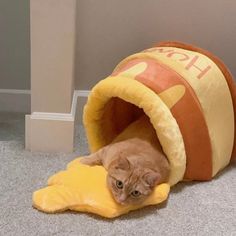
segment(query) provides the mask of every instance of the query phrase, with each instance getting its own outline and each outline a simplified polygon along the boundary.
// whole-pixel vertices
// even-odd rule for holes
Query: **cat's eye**
[[[123,182],[118,180],[117,179],[116,184],[117,188],[122,189],[123,187]]]
[[[130,194],[134,197],[138,197],[142,194],[137,190],[134,191]]]

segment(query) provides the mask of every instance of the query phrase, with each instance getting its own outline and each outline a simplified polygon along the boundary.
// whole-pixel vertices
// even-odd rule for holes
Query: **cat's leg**
[[[95,154],[91,154],[90,156],[85,157],[80,160],[80,163],[92,166],[97,165],[102,165],[102,160],[101,156],[97,153],[93,153]]]

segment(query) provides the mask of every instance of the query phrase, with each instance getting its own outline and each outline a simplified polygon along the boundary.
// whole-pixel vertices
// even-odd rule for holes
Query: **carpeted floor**
[[[31,203],[31,197],[33,191],[45,186],[48,177],[59,170],[65,168],[66,164],[77,156],[88,152],[84,131],[82,126],[77,126],[76,145],[74,154],[62,154],[34,153],[24,150],[24,114],[16,114],[0,113],[0,235],[11,235],[15,236],[22,235],[30,236],[37,235],[87,235],[91,236],[106,235],[127,235],[131,236],[148,235],[179,235],[208,235],[236,235],[236,166],[231,166],[225,169],[222,174],[210,182],[198,183],[181,183],[174,187],[172,189],[168,202],[157,207],[148,207],[113,220],[108,220],[92,215],[69,212],[58,214],[44,214],[32,208]]]

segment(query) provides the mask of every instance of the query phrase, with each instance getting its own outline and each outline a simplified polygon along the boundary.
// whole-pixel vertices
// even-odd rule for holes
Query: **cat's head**
[[[108,169],[107,183],[110,190],[115,200],[119,203],[123,205],[128,204],[139,204],[145,200],[152,192],[154,187],[159,183],[160,179],[160,174],[148,168],[144,168],[135,166],[130,163],[126,157],[122,157],[113,161],[110,165]]]

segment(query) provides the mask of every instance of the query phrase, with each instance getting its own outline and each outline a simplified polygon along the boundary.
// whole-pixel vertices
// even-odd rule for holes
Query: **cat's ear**
[[[125,170],[129,170],[130,168],[130,163],[127,158],[123,157],[119,158],[118,157],[117,167],[120,169]]]
[[[119,157],[121,158],[118,158],[111,163],[111,167],[117,170],[129,170],[130,168],[130,163],[127,158],[123,157]]]
[[[159,182],[161,178],[161,177],[159,173],[149,169],[147,170],[146,171],[146,172],[143,177],[144,181],[151,187],[155,187]]]

